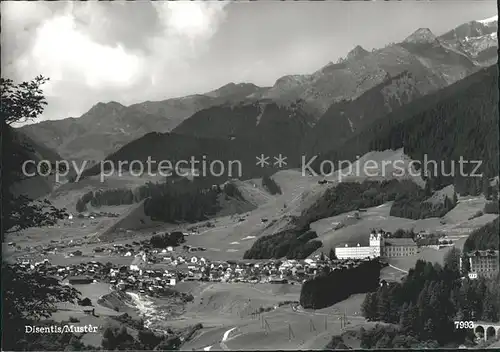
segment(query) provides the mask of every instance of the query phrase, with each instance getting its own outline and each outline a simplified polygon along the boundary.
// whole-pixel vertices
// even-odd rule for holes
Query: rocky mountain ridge
[[[318,121],[327,119],[332,109],[337,109],[336,105],[356,100],[375,87],[381,87],[389,80],[402,75],[412,78],[398,88],[384,88],[382,92],[386,113],[392,109],[389,100],[406,102],[416,97],[430,93],[460,80],[481,68],[497,60],[497,19],[485,22],[473,21],[463,24],[438,37],[426,28],[419,28],[400,43],[394,43],[370,52],[357,45],[342,59],[335,63],[330,63],[313,73],[305,75],[289,75],[279,78],[272,87],[259,87],[251,83],[231,83],[207,93],[156,101],[148,101],[126,107],[118,102],[98,103],[78,119],[73,118],[54,121],[46,121],[20,128],[24,133],[38,142],[58,151],[61,156],[67,159],[101,160],[127,143],[153,131],[162,133],[170,131],[186,122],[179,130],[183,134],[188,134],[187,125],[192,126],[194,135],[203,129],[187,121],[192,115],[195,121],[200,121],[199,116],[209,116],[214,112],[213,107],[221,106],[227,116],[227,107],[235,106],[236,112],[241,108],[241,104],[255,103],[262,105],[273,103],[291,111],[297,106],[309,117],[306,124],[312,126]],[[349,135],[349,130],[361,128],[359,124],[360,118],[348,116],[341,121],[334,119],[339,125],[330,126],[327,131],[333,131],[338,135]],[[227,135],[227,126],[220,122],[222,132],[218,135]],[[252,114],[246,120],[258,118]],[[227,125],[235,127],[232,121]]]

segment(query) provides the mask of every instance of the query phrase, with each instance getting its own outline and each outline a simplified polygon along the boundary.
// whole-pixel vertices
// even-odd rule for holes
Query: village
[[[24,259],[16,263],[23,269],[36,271],[59,279],[68,284],[76,284],[109,283],[112,289],[124,291],[133,291],[154,296],[161,296],[163,291],[167,288],[172,288],[181,281],[198,281],[232,283],[275,283],[299,285],[321,273],[337,270],[353,268],[362,262],[371,259],[336,259],[332,260],[323,254],[319,254],[312,258],[301,260],[273,260],[210,261],[201,256],[192,255],[192,248],[188,246],[182,246],[182,253],[170,246],[164,249],[149,249],[148,241],[138,242],[131,244],[115,244],[108,247],[95,247],[93,251],[107,256],[118,255],[130,258],[130,265],[116,265],[109,262],[105,263],[95,260],[86,261],[80,250],[69,253],[68,256],[81,256],[81,262],[69,265],[54,265],[47,259],[38,262],[34,262]]]

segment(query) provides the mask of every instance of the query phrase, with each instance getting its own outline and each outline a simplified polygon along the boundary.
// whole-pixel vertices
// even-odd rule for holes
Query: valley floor
[[[222,216],[195,224],[161,224],[148,222],[145,226],[140,226],[141,215],[137,205],[100,208],[102,212],[116,213],[116,216],[91,217],[67,219],[50,228],[27,230],[20,234],[9,236],[8,241],[15,244],[3,248],[4,258],[10,261],[41,261],[45,259],[56,265],[69,265],[92,261],[129,266],[135,257],[116,254],[95,254],[94,249],[105,244],[125,244],[150,238],[154,232],[178,230],[191,233],[186,239],[186,245],[205,248],[204,252],[188,253],[179,247],[174,250],[174,254],[202,256],[209,260],[241,259],[258,237],[274,233],[289,226],[291,216],[297,216],[315,202],[333,184],[317,182],[323,178],[302,175],[296,170],[284,170],[272,176],[282,189],[282,195],[272,195],[262,188],[259,180],[238,181],[238,187],[256,209],[244,213]],[[340,317],[345,314],[348,319],[348,328],[373,325],[361,317],[360,307],[365,295],[355,295],[331,307],[315,311],[307,311],[288,304],[279,306],[283,301],[299,301],[301,285],[230,283],[182,282],[174,286],[177,290],[192,294],[195,300],[187,305],[183,314],[175,318],[162,316],[162,300],[148,300],[150,313],[147,317],[152,327],[160,329],[168,327],[182,328],[202,322],[204,328],[182,346],[183,350],[208,350],[323,349],[333,335],[342,333]],[[462,197],[455,208],[442,218],[411,220],[390,216],[390,203],[366,209],[355,221],[349,213],[321,219],[311,224],[312,230],[316,231],[324,246],[311,255],[321,252],[328,253],[330,249],[347,243],[354,245],[367,241],[370,230],[376,228],[392,231],[400,228],[444,234],[454,241],[454,245],[461,248],[470,232],[495,219],[497,215],[487,214],[474,217],[477,212],[483,209],[486,201],[483,197]],[[118,312],[99,306],[96,301],[111,290],[107,284],[95,283],[78,288],[96,304],[96,316],[85,315],[73,307],[65,306],[53,315],[59,321],[75,317],[82,322],[102,326]],[[448,248],[441,249],[421,248],[416,256],[390,259],[389,266],[382,270],[381,279],[399,281],[418,259],[441,263]],[[75,200],[65,191],[60,189],[54,196],[57,204]],[[100,337],[89,335],[83,342],[100,346]],[[130,307],[126,313],[140,315],[136,308]],[[346,224],[341,229],[334,229],[339,222]],[[255,314],[261,308],[269,311]],[[50,249],[63,244],[60,250]],[[79,256],[69,254],[80,250]],[[117,227],[124,227],[121,233]]]

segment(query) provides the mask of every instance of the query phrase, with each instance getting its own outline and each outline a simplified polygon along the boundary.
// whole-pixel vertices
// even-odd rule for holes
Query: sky
[[[229,83],[249,82],[262,86],[272,86],[282,75],[311,73],[347,54],[357,44],[367,49],[378,48],[392,42],[399,42],[419,28],[429,28],[434,34],[439,35],[465,22],[487,18],[497,14],[496,1],[482,0],[461,1],[443,0],[436,1],[368,2],[328,1],[323,2],[262,0],[253,2],[202,1],[198,2],[95,2],[41,2],[1,1],[2,76],[19,82],[32,79],[41,74],[51,79],[43,87],[48,103],[41,119],[57,119],[80,116],[98,102],[117,101],[125,105],[207,92]]]

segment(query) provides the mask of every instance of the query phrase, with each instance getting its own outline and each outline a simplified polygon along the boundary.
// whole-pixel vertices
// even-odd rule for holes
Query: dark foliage
[[[392,348],[403,349],[435,348],[440,347],[436,341],[420,341],[411,334],[407,335],[406,332],[396,326],[392,325],[385,326],[378,323],[373,329],[367,330],[362,328],[360,332],[361,348],[366,349],[384,349]]]
[[[150,240],[150,244],[155,248],[165,248],[170,246],[175,247],[185,242],[184,234],[181,232],[176,231],[171,233],[157,234],[152,236]]]
[[[340,147],[324,154],[315,160],[314,168],[318,170],[322,160],[336,161],[345,160],[355,160],[357,155],[362,155],[372,150],[382,150],[404,148],[404,152],[414,160],[419,160],[424,166],[427,161],[433,160],[437,162],[437,169],[430,163],[423,171],[424,175],[432,176],[437,188],[454,182],[456,191],[462,195],[471,194],[475,195],[480,193],[482,188],[482,177],[469,177],[475,165],[470,163],[464,165],[462,176],[459,170],[461,156],[465,161],[482,160],[482,165],[477,172],[482,173],[488,177],[493,177],[499,174],[498,161],[498,74],[496,65],[480,71],[446,88],[418,99],[398,109],[364,129],[346,142]],[[453,168],[455,172],[455,178],[447,176]],[[441,169],[441,163],[446,166]]]
[[[212,174],[209,169],[212,161],[222,161],[226,169],[222,176],[216,177],[203,175],[198,178],[212,178],[212,184],[221,184],[231,178],[238,177],[239,169],[241,169],[243,179],[260,177],[280,170],[272,164],[265,168],[255,165],[255,157],[260,154],[269,155],[287,155],[288,165],[300,166],[299,142],[310,128],[312,117],[301,110],[299,106],[285,107],[269,101],[265,105],[251,102],[233,106],[217,106],[199,111],[184,121],[171,132],[165,133],[151,132],[127,144],[106,158],[117,166],[119,161],[128,161],[137,160],[146,163],[149,157],[152,162],[154,172],[161,160],[170,160],[173,166],[179,161],[193,159],[199,162],[194,166],[202,169],[201,160],[206,161],[207,174]],[[84,171],[83,177],[98,174],[100,170],[97,165]],[[260,116],[259,123],[256,125],[256,116]],[[233,161],[240,161],[241,168]],[[216,174],[221,168],[215,166]]]
[[[499,205],[498,201],[491,201],[486,204],[484,208],[484,213],[487,214],[499,214]]]
[[[368,292],[377,288],[379,284],[380,271],[381,267],[377,259],[372,261],[362,262],[358,266],[351,268],[343,268],[320,275],[307,281],[302,285],[300,297],[300,304],[305,308],[310,308],[319,309],[330,306],[349,297],[351,294]],[[361,278],[353,281],[353,277]]]
[[[24,195],[14,195],[12,186],[28,177],[22,173],[22,166],[25,160],[33,160],[35,153],[33,145],[19,140],[10,125],[17,122],[23,122],[37,118],[43,111],[46,101],[40,87],[48,80],[39,75],[32,81],[16,84],[11,80],[1,78],[0,82],[1,102],[1,125],[2,183],[1,187],[2,197],[2,242],[5,233],[23,230],[27,228],[54,225],[60,219],[64,218],[67,214],[63,209],[57,209],[47,200],[39,201],[30,199]]]
[[[82,351],[93,350],[94,346],[85,345],[82,341],[83,334],[63,333],[46,333],[42,334],[25,334],[23,339],[19,341],[17,345],[17,350],[32,351]],[[46,321],[36,323],[36,327],[51,329],[52,326],[64,328],[62,327],[69,322],[56,322],[50,320]]]
[[[85,298],[79,301],[78,302],[79,305],[84,306],[92,306],[92,304],[91,300],[87,297],[85,297]]]
[[[391,233],[389,237],[392,238],[408,238],[415,239],[417,234],[411,229],[412,230],[397,229],[397,230]]]
[[[499,250],[499,218],[497,218],[492,222],[487,224],[476,230],[471,233],[467,239],[464,244],[464,252],[468,252],[476,250],[486,250],[490,249]]]
[[[444,260],[444,268],[452,271],[458,273],[460,272],[460,258],[462,253],[461,252],[458,248],[454,247],[451,247],[445,255]]]
[[[342,182],[335,187],[328,189],[325,193],[314,205],[303,212],[302,216],[312,222],[322,218],[329,217],[356,210],[380,205],[390,201],[404,198],[420,192],[420,188],[414,182],[407,180],[394,180],[380,182],[372,181],[366,181],[362,183],[350,182]]]
[[[335,255],[335,251],[332,247],[329,252],[328,258],[331,260],[337,260],[336,253]]]
[[[389,201],[411,198],[412,195],[422,192],[421,188],[413,182],[408,180],[394,180],[380,182],[374,181],[366,181],[362,183],[352,182],[344,182],[326,190],[323,196],[310,207],[302,212],[301,216],[296,219],[292,229],[259,238],[250,249],[245,252],[244,259],[262,259],[287,257],[288,258],[301,258],[310,254],[319,247],[319,243],[303,246],[304,241],[300,239],[301,234],[308,229],[310,223],[322,218],[330,217],[348,212],[383,204]],[[296,248],[300,248],[300,252],[296,253]]]
[[[249,250],[246,251],[244,255],[244,259],[261,259],[280,258],[285,257],[289,259],[304,259],[306,258],[317,249],[323,245],[320,241],[313,239],[317,238],[317,234],[313,231],[293,230],[288,230],[275,234],[261,237],[257,239]]]
[[[383,82],[366,91],[360,96],[353,100],[349,99],[343,99],[332,104],[322,116],[303,140],[303,151],[311,155],[316,155],[330,150],[336,146],[341,146],[347,139],[368,126],[375,121],[386,116],[389,112],[398,108],[421,96],[421,92],[413,88],[416,86],[417,82],[422,83],[422,77],[418,77],[406,70],[398,74],[394,75],[387,74]],[[398,91],[393,91],[393,94],[388,94],[383,91],[393,90],[396,86]]]
[[[38,76],[31,81],[15,84],[12,80],[1,78],[0,84],[1,92],[1,100],[2,102],[0,110],[2,118],[1,122],[9,125],[15,122],[24,122],[35,119],[43,112],[44,108],[47,103],[40,87],[49,80],[42,76]]]
[[[127,189],[111,189],[109,190],[100,190],[93,193],[93,196],[90,200],[90,204],[94,207],[98,207],[108,205],[112,205],[132,204],[137,201],[138,201],[131,190]]]
[[[342,336],[335,335],[337,336],[333,336],[332,338],[325,348],[325,349],[330,350],[341,350],[350,349],[344,342]]]
[[[219,208],[218,197],[221,192],[220,187],[202,188],[195,184],[187,181],[173,185],[168,183],[160,184],[149,183],[139,189],[139,198],[147,198],[144,204],[144,210],[146,215],[150,216],[152,220],[156,220],[168,222],[184,221],[193,222],[207,219],[211,216],[215,215]]]
[[[2,224],[6,233],[19,231],[33,227],[41,227],[55,225],[59,220],[63,219],[68,215],[65,209],[59,209],[54,206],[47,200],[32,200],[23,195],[15,196],[9,192],[4,192],[2,199],[2,216]]]
[[[439,240],[441,237],[441,235],[437,234],[426,234],[426,235],[420,238],[416,238],[415,241],[419,247],[420,246],[439,245]]]
[[[386,342],[383,347],[398,347],[391,344],[398,335],[398,340],[405,340],[408,335],[419,341],[435,341],[441,346],[450,343],[462,343],[467,336],[466,330],[455,329],[453,321],[462,320],[475,320],[498,321],[498,315],[500,311],[500,303],[499,276],[491,280],[481,279],[477,280],[461,279],[457,263],[460,253],[453,252],[446,258],[444,268],[438,265],[419,260],[402,283],[393,283],[380,287],[374,292],[367,295],[362,306],[363,314],[368,320],[399,324],[399,331],[387,332]],[[370,342],[365,345],[370,347]]]
[[[191,326],[179,331],[174,332],[170,329],[167,330],[169,334],[159,334],[146,328],[138,328],[138,332],[136,337],[130,334],[126,326],[122,324],[121,326],[109,326],[104,330],[102,344],[102,348],[108,350],[156,350],[160,351],[169,350],[178,350],[183,342],[191,339],[195,332],[199,330],[203,327],[202,324],[198,324]]]
[[[93,207],[120,205],[125,204],[132,204],[153,196],[155,191],[162,189],[165,194],[171,195],[176,194],[176,198],[191,192],[196,193],[196,192],[205,193],[209,190],[202,186],[197,182],[194,183],[199,186],[190,185],[187,181],[182,179],[168,183],[156,183],[158,184],[149,183],[140,187],[134,191],[126,188],[91,191],[83,195],[78,201],[76,205],[76,211],[81,212],[86,211],[88,202]],[[238,188],[232,182],[226,182],[221,190],[229,197],[240,200],[244,199]],[[219,187],[215,187],[211,190],[216,190],[217,194],[221,191]]]
[[[233,198],[243,200],[244,198],[237,186],[234,183],[230,182],[226,182],[223,186],[222,190],[227,196]]]
[[[433,217],[442,217],[452,209],[455,207],[456,203],[446,196],[443,201],[436,204],[426,201],[427,195],[425,191],[418,187],[415,187],[412,191],[397,197],[391,207],[390,214],[392,216],[417,220]]]
[[[103,338],[101,344],[104,350],[130,350],[137,349],[138,344],[132,335],[131,336],[125,326],[120,327],[108,327],[104,330],[103,334]]]
[[[262,183],[263,187],[269,191],[272,195],[280,194],[282,193],[281,189],[277,183],[271,177],[266,175],[262,179]]]
[[[79,296],[79,292],[70,286],[61,285],[59,281],[55,278],[45,276],[37,272],[29,271],[19,266],[15,266],[3,263],[2,268],[2,307],[3,321],[10,323],[2,325],[2,337],[3,350],[11,350],[36,349],[37,344],[43,343],[43,340],[33,339],[25,333],[25,325],[38,325],[42,319],[46,319],[50,317],[55,308],[56,303],[61,302],[76,302]]]

